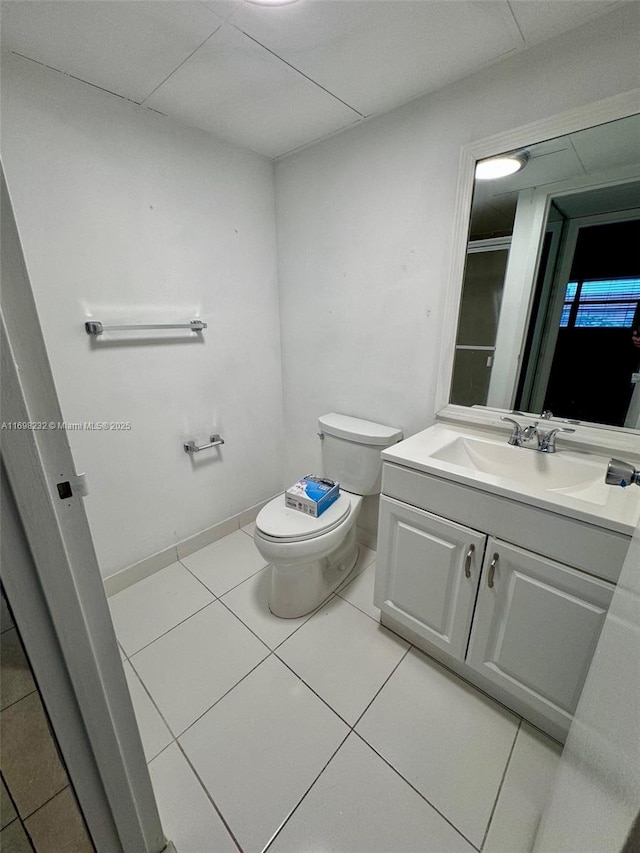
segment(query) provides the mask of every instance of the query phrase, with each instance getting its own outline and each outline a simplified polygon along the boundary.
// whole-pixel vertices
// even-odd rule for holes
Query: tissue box
[[[314,475],[307,475],[285,492],[285,503],[286,507],[298,510],[314,517],[318,517],[339,497],[339,484],[331,480]]]

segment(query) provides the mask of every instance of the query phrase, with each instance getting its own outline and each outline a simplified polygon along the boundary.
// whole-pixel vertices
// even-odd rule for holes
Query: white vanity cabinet
[[[568,730],[590,665],[614,589],[613,585],[492,537],[488,540],[465,663],[487,680],[527,705],[534,707],[556,727]]]
[[[374,602],[382,610],[380,621],[561,741],[567,734],[615,587],[610,581],[621,564],[622,545],[589,525],[585,525],[452,482],[385,462],[380,506]]]
[[[455,657],[464,659],[487,537],[471,529],[383,496],[380,506],[378,556],[387,570],[376,574],[375,603],[381,602],[385,610],[407,628]]]

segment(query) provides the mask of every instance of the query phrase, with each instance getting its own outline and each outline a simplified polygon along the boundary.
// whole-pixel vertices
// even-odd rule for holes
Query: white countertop
[[[635,485],[625,488],[605,484],[605,474],[610,456],[581,450],[560,448],[553,455],[525,447],[513,447],[507,444],[508,432],[448,423],[438,423],[383,451],[383,460],[535,506],[594,525],[631,536],[640,521],[640,489]]]

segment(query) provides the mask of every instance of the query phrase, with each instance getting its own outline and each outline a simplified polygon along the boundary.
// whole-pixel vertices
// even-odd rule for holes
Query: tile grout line
[[[273,648],[248,624],[231,608],[229,604],[223,600],[227,593],[224,593],[218,600],[257,638],[266,645],[270,652],[274,652],[295,634],[299,630],[310,621],[310,619],[318,613],[320,609],[327,605],[330,600],[335,597],[335,593],[331,593],[316,609],[307,614],[307,618]],[[226,592],[231,592],[256,575],[252,576]],[[270,564],[261,569],[260,571],[270,567]]]
[[[469,840],[453,822],[441,811],[391,763],[368,741],[364,737],[362,734],[354,729],[353,733],[357,736],[402,780],[426,803],[444,820],[475,850],[479,852],[479,848]]]
[[[216,706],[232,691],[237,687],[262,664],[274,653],[269,650],[267,655],[258,662],[210,706],[204,711],[183,730],[178,735],[174,735],[176,742],[200,720]],[[166,721],[165,722],[173,735],[173,730]]]
[[[362,613],[373,621],[386,631],[390,630],[385,626],[381,625],[380,621],[369,614],[360,607],[354,603],[345,598],[337,592],[335,597],[339,597],[342,601],[351,606],[357,610]],[[406,639],[405,642],[409,642]],[[397,635],[394,634],[394,636],[399,636]]]
[[[281,663],[303,684],[334,714],[351,730],[351,724],[337,711],[318,693],[285,661],[274,652],[272,653],[275,657]]]
[[[173,729],[168,722],[131,661],[129,661],[134,673],[167,729],[173,739],[155,755],[146,762],[147,766],[170,747],[175,744],[190,768],[199,784],[239,851],[243,853],[240,845],[222,813],[189,758],[178,739],[232,690],[271,655],[267,656],[259,662],[209,708],[195,720],[179,735],[175,735]]]
[[[204,792],[234,843],[240,853],[243,853],[243,850],[231,828],[214,799],[209,791],[180,743],[178,739],[175,740],[177,746]]]
[[[35,814],[48,804],[60,794],[68,788],[72,790],[69,777],[67,777],[67,781],[65,785],[48,798],[35,809],[27,815],[23,817],[19,812],[17,812],[18,816],[27,830],[26,821],[30,820]],[[5,783],[5,787],[9,788]]]
[[[410,643],[408,647],[382,684],[365,708],[356,720],[352,727],[352,731],[357,726],[378,696],[394,674],[400,665],[408,655],[412,648]]]
[[[349,736],[353,733],[359,736],[355,731],[355,727],[365,713],[411,649],[410,643],[402,656],[373,697],[364,710],[353,725],[348,722],[321,696],[297,673],[284,661],[277,655],[274,656],[279,660],[312,692],[335,714],[349,727],[348,733],[330,757],[301,798],[263,849],[263,853],[265,853],[279,834],[325,771],[338,752],[344,745]]]
[[[22,828],[27,838],[29,844],[30,844],[31,848],[34,853],[38,853],[34,839],[33,839],[30,831],[25,822],[21,820]]]
[[[0,713],[3,713],[13,707],[17,704],[33,694],[34,693],[38,693],[38,689],[36,685],[33,690],[30,691],[1,709]]]
[[[331,601],[336,598],[336,593],[331,593],[322,603],[309,614],[307,619],[295,628],[287,637],[277,644],[277,646],[273,649],[274,653],[279,649],[301,629],[309,623],[313,617],[317,615],[321,610],[328,606]]]
[[[372,749],[379,758],[431,808],[447,822],[474,850],[479,850],[469,839],[416,788],[359,733],[355,728],[366,713],[399,666],[413,648],[412,644],[409,644],[403,655],[353,725],[346,723],[349,727],[349,732],[334,752],[301,798],[263,849],[262,853],[267,853],[268,849],[272,844],[323,774],[351,734],[355,735],[367,746]],[[344,719],[292,669],[286,663],[282,661],[287,668],[335,713],[340,719]]]
[[[365,739],[359,732],[355,731],[355,727],[361,720],[402,662],[414,647],[410,642],[407,648],[398,662],[394,667],[363,711],[352,725],[348,722],[321,696],[309,685],[305,682],[303,678],[277,654],[277,650],[291,637],[305,625],[325,606],[334,598],[338,598],[361,612],[373,621],[379,622],[351,602],[341,596],[339,592],[334,592],[311,613],[308,618],[293,631],[273,649],[248,625],[236,614],[222,598],[226,594],[249,580],[268,566],[262,568],[222,594],[222,596],[217,596],[186,566],[177,560],[214,596],[214,600],[190,615],[195,615],[217,601],[221,602],[227,611],[232,615],[264,645],[267,650],[267,654],[239,680],[184,730],[178,735],[174,735],[173,729],[169,725],[163,716],[134,666],[133,662],[129,660],[136,675],[167,728],[172,737],[172,741],[160,750],[148,763],[157,757],[175,742],[196,777],[205,794],[213,806],[238,849],[242,850],[236,838],[213,798],[186,754],[179,740],[188,730],[263,663],[273,655],[281,663],[300,681],[331,711],[347,726],[349,730],[339,745],[329,758],[311,784],[271,838],[263,849],[264,852],[272,845],[278,835],[282,830],[340,750],[344,745],[349,735],[352,731],[379,756],[381,760],[432,808],[463,838],[476,850],[478,850],[445,815],[444,815],[419,791],[389,762],[370,744]],[[346,584],[340,588],[344,591],[369,566],[366,566]],[[503,781],[515,743],[515,737],[503,776]],[[502,786],[502,782],[496,797],[496,804]],[[191,616],[172,627],[177,627]],[[172,628],[160,636],[163,636],[170,632]],[[153,643],[149,643],[144,649]]]
[[[273,656],[278,660],[299,680],[334,714],[349,728],[348,732],[302,797],[266,846],[270,845],[342,746],[353,729],[351,725],[345,720],[285,662],[275,653],[261,637],[257,634],[223,601],[222,597],[264,570],[268,565],[261,568],[219,597],[178,558],[177,562],[181,565],[212,595],[214,599],[132,654],[130,658],[125,650],[121,648],[136,677],[172,738],[170,742],[147,761],[147,765],[175,743],[191,769],[208,799],[211,803],[238,849],[242,849],[226,820],[188,757],[179,740],[187,731],[264,662]],[[267,653],[263,658],[179,734],[174,734],[174,729],[170,726],[137,670],[134,662],[131,658],[197,614],[216,602],[220,602],[234,618],[264,645]],[[329,595],[292,633],[276,646],[277,649],[299,630],[330,601],[339,596],[334,592]],[[345,589],[356,577],[368,568],[368,564],[346,584],[340,588]],[[401,659],[405,657],[409,648]]]
[[[178,627],[183,624],[191,618],[204,610],[213,604],[216,603],[217,599],[212,600],[214,601],[210,601],[190,614],[186,617],[140,648],[128,655],[125,650],[126,657],[129,661],[140,652],[146,649],[158,640],[165,636]]]
[[[155,755],[147,761],[146,760],[147,765],[173,743],[177,740],[177,739],[154,698],[151,694],[132,661],[129,662],[135,677],[142,687],[169,733],[171,736],[171,741]],[[138,725],[138,729],[142,738],[137,716],[134,709],[134,716],[136,716],[136,722]],[[133,703],[133,697],[131,697],[132,705]]]
[[[1,828],[0,833],[0,840],[5,831],[9,829],[14,823],[18,823],[21,827],[29,844],[29,848],[28,853],[38,853],[33,846],[33,843],[27,828],[24,823],[22,819],[16,814],[16,816]]]
[[[18,809],[17,804],[5,777],[4,773],[0,771],[0,777],[6,793],[13,808],[16,816],[2,828],[2,833],[8,827],[16,821],[18,821],[26,836],[31,849],[35,853],[35,847],[32,841],[31,836]]]
[[[509,714],[516,720],[522,719],[518,713],[490,694],[463,675],[457,672],[444,662],[418,646],[411,644],[413,649],[441,668],[480,695]],[[408,642],[402,635],[397,633],[391,628],[383,626],[393,634]]]
[[[480,848],[481,852],[482,851],[486,842],[495,812],[506,777],[510,763],[523,722],[523,718],[520,718],[516,731],[507,759],[498,789],[493,804]]]
[[[225,602],[221,598],[217,600],[232,616],[260,642],[265,646],[269,653],[273,651],[266,641],[262,638],[233,611],[231,607]]]
[[[178,734],[174,734],[174,728],[170,725],[153,696],[150,692],[141,676],[138,672],[132,660],[129,661],[139,682],[150,699],[159,715],[172,737],[172,742],[177,742],[179,737],[181,737],[197,722],[225,697],[270,656],[270,652],[257,663],[243,676],[210,706],[204,711],[183,730]],[[165,746],[158,754],[166,749]],[[148,763],[154,759],[150,759]]]
[[[239,582],[222,593],[218,594],[211,589],[186,565],[179,559],[178,561],[182,567],[186,569],[204,588],[218,599],[222,598],[222,597],[238,587],[265,569],[269,567],[269,564],[266,564]]]
[[[273,834],[267,843],[262,849],[261,853],[267,853],[268,849],[273,843],[305,799],[340,750],[344,745],[352,732],[350,729],[318,773],[300,799],[284,819],[279,827]]]

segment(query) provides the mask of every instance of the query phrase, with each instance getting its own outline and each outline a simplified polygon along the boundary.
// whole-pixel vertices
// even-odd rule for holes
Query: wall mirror
[[[514,158],[512,175],[487,179],[475,176],[449,395],[449,403],[538,413],[550,409],[556,417],[608,427],[639,430],[640,424],[640,117],[636,114],[507,151]],[[493,157],[477,161],[493,167]]]

